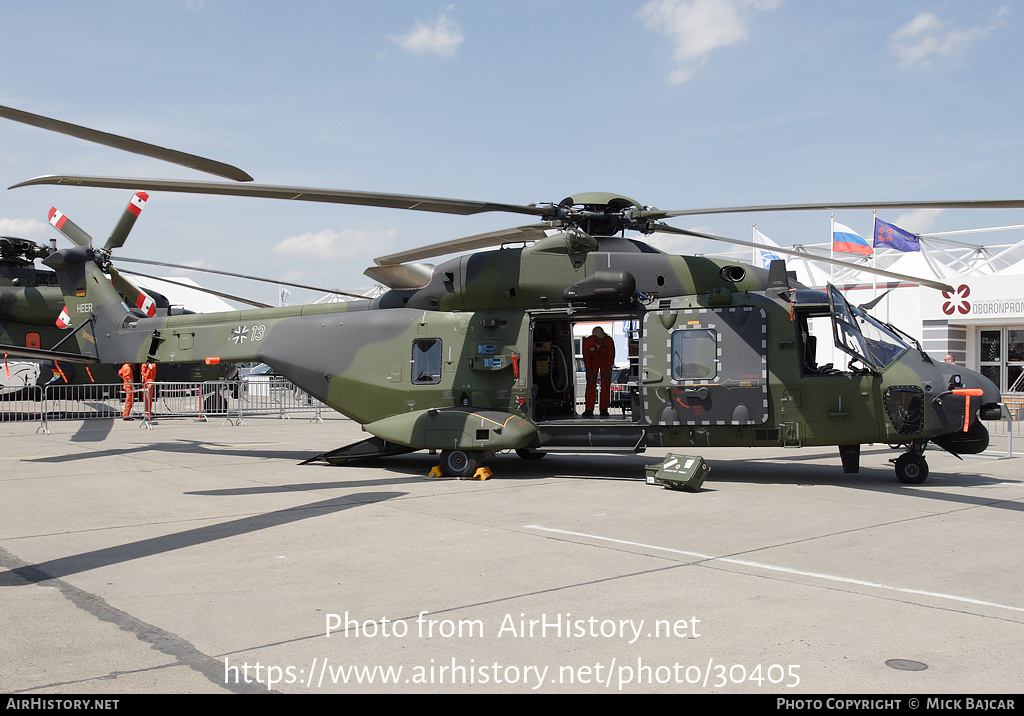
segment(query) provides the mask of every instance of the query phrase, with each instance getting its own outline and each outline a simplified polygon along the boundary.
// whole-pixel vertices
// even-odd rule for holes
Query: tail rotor
[[[99,249],[93,248],[93,241],[91,236],[55,207],[51,208],[48,215],[50,224],[75,245],[92,248],[98,263],[109,276],[114,287],[125,297],[126,301],[141,311],[148,317],[154,317],[156,309],[156,302],[150,295],[112,266],[110,253],[113,249],[122,247],[148,199],[146,192],[137,192],[132,197],[103,247]]]

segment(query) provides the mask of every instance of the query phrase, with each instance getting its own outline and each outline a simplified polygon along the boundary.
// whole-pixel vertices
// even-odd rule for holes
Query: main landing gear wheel
[[[895,461],[896,478],[902,483],[907,484],[920,484],[925,481],[928,475],[928,467],[925,459],[923,455],[907,452],[898,457]]]
[[[455,477],[462,478],[471,477],[480,466],[482,457],[481,453],[474,451],[452,450],[443,450],[440,455],[440,466],[442,474],[447,477]]]

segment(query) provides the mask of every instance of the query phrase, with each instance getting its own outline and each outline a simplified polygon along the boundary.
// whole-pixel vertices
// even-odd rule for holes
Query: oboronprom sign
[[[955,291],[928,291],[922,298],[922,317],[926,320],[947,320],[952,323],[963,322],[989,322],[1024,321],[1024,276],[989,276],[964,279],[952,283]]]

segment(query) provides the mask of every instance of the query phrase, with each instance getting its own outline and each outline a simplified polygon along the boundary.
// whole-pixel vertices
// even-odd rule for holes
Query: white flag
[[[279,286],[279,306],[287,306],[290,296],[290,292],[284,286]]]
[[[776,260],[782,260],[781,256],[768,250],[759,250],[759,257],[760,267],[765,268],[770,268],[771,261]],[[762,244],[767,247],[778,247],[778,245],[755,228],[754,231],[754,243]]]

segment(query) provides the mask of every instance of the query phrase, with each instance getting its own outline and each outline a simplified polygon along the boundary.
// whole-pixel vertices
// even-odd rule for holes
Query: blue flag
[[[920,251],[920,237],[895,226],[880,220],[875,217],[873,246],[889,248],[903,252]]]

